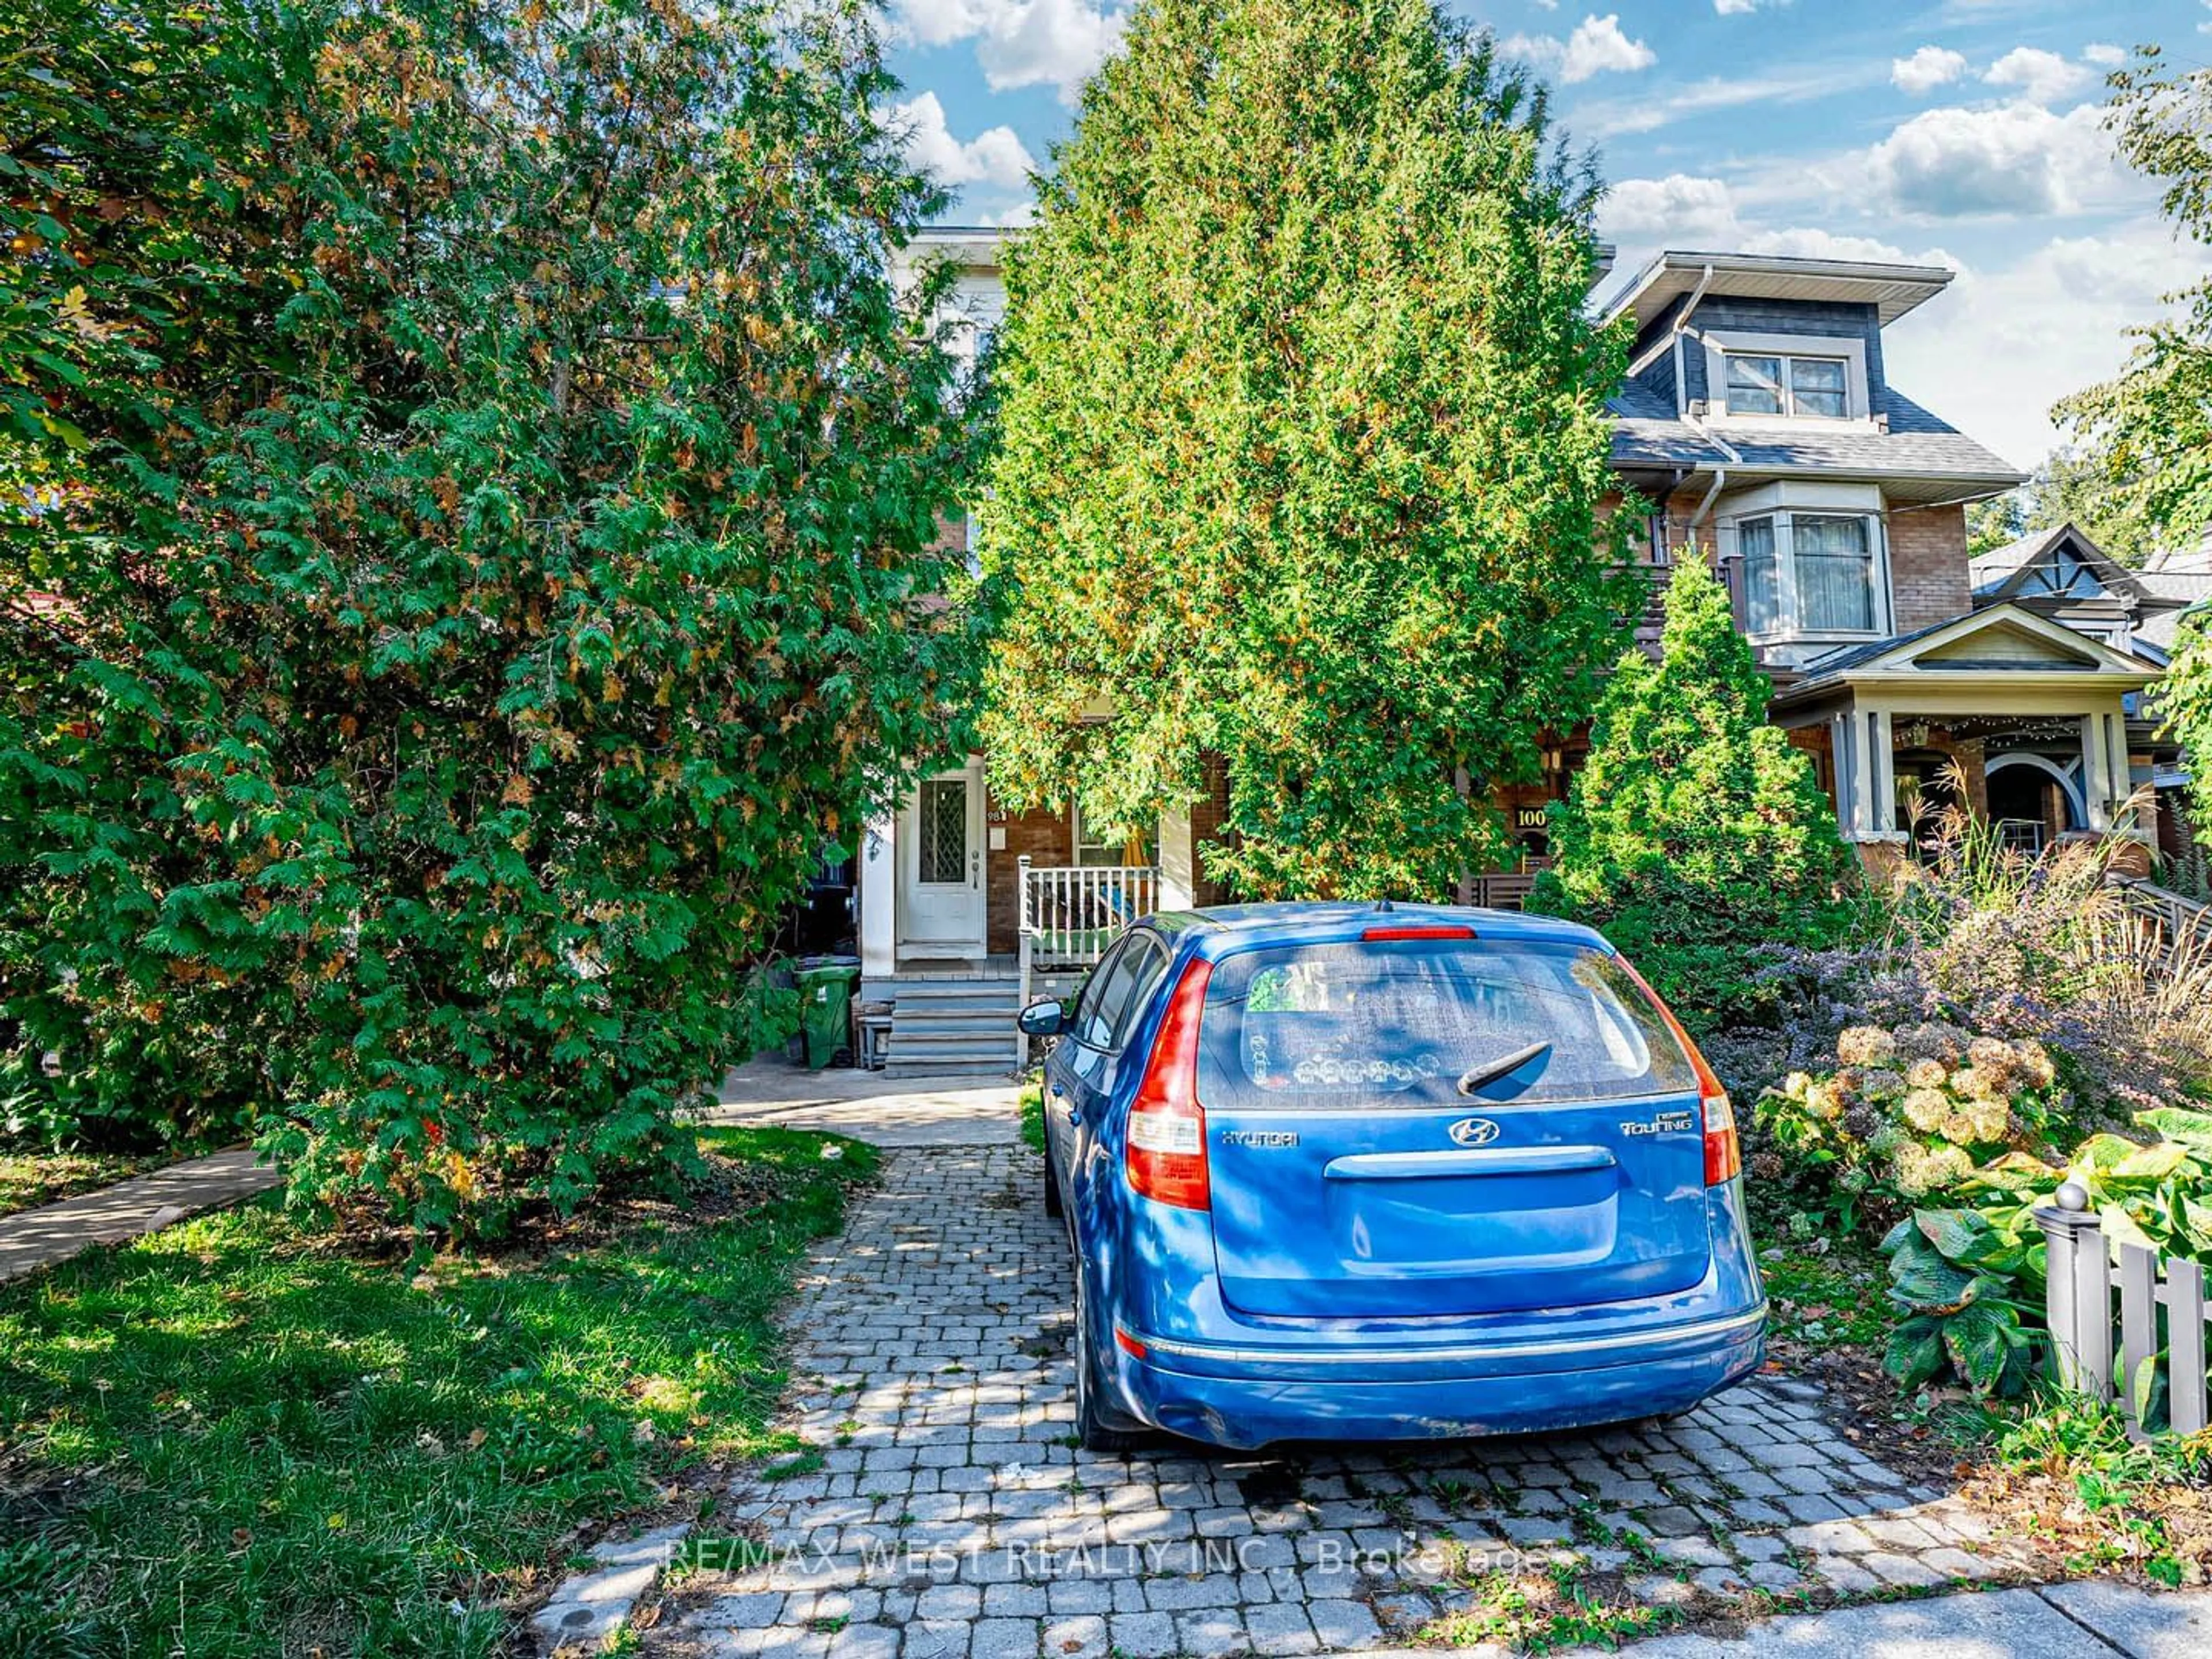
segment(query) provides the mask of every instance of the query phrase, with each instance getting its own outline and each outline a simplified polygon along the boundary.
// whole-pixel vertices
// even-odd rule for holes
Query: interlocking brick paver
[[[842,1237],[815,1246],[788,1322],[794,1342],[785,1425],[825,1451],[821,1474],[780,1482],[739,1477],[720,1513],[770,1553],[763,1565],[679,1589],[676,1614],[642,1634],[644,1644],[768,1658],[929,1659],[1161,1659],[1174,1654],[1348,1652],[1418,1636],[1443,1618],[1480,1610],[1486,1574],[1543,1574],[1556,1559],[1589,1572],[1632,1571],[1651,1547],[1693,1578],[1649,1573],[1629,1579],[1633,1595],[1674,1602],[1818,1583],[1852,1594],[2005,1571],[1984,1523],[1957,1499],[1933,1502],[1827,1425],[1818,1391],[1765,1376],[1674,1420],[1579,1434],[1387,1447],[1218,1454],[1168,1440],[1139,1455],[1103,1457],[1073,1448],[1070,1274],[1061,1224],[1042,1215],[1036,1155],[1018,1146],[914,1147],[890,1158],[879,1188],[857,1203]]]

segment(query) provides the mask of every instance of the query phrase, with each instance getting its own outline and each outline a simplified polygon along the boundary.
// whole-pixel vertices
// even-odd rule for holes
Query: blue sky
[[[1552,80],[1560,122],[1577,143],[1597,146],[1611,191],[1600,227],[1620,246],[1619,276],[1663,246],[1929,260],[1958,270],[1950,291],[1890,331],[1889,372],[1901,389],[2026,468],[2055,440],[2045,412],[2056,398],[2114,371],[2126,352],[2120,329],[2157,313],[2160,296],[2212,270],[2212,251],[2176,240],[2155,213],[2155,190],[2117,166],[2099,118],[2104,72],[2136,43],[2155,40],[2184,65],[2212,60],[2212,0],[1502,0],[1495,5],[1455,4]],[[1030,197],[1024,177],[1068,131],[1080,82],[1111,47],[1127,16],[1123,0],[884,0],[911,149],[959,191],[960,222],[1019,222]]]

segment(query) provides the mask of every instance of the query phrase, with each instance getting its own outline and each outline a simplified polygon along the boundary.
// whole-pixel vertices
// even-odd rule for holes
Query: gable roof
[[[1970,562],[1971,578],[1977,601],[2018,598],[2038,571],[2055,569],[2061,558],[2069,554],[2089,568],[2104,589],[2142,603],[2154,598],[2136,574],[2113,559],[2070,521],[2024,537],[1978,556]]]
[[[1805,665],[1803,679],[1778,696],[1778,701],[1794,701],[1842,684],[1970,674],[2074,682],[2088,678],[2118,684],[2120,690],[2138,690],[2160,678],[2148,663],[2009,601],[2000,601],[1968,614],[1907,633],[1832,652]]]

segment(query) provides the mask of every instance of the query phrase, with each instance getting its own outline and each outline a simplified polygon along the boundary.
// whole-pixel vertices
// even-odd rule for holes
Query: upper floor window
[[[1736,526],[1737,550],[1741,556],[1747,627],[1753,635],[1875,634],[1884,627],[1878,532],[1870,515],[1790,513],[1741,520]]]
[[[1847,362],[1840,358],[1729,352],[1726,356],[1726,409],[1731,416],[1805,416],[1844,420],[1850,414]]]

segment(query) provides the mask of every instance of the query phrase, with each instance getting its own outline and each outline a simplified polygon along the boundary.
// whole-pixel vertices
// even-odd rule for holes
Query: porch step
[[[1019,986],[1018,977],[995,975],[985,977],[952,979],[895,975],[875,988],[874,995],[893,1001],[892,1024],[885,1042],[886,1076],[922,1078],[962,1075],[1009,1075],[1015,1062]]]

